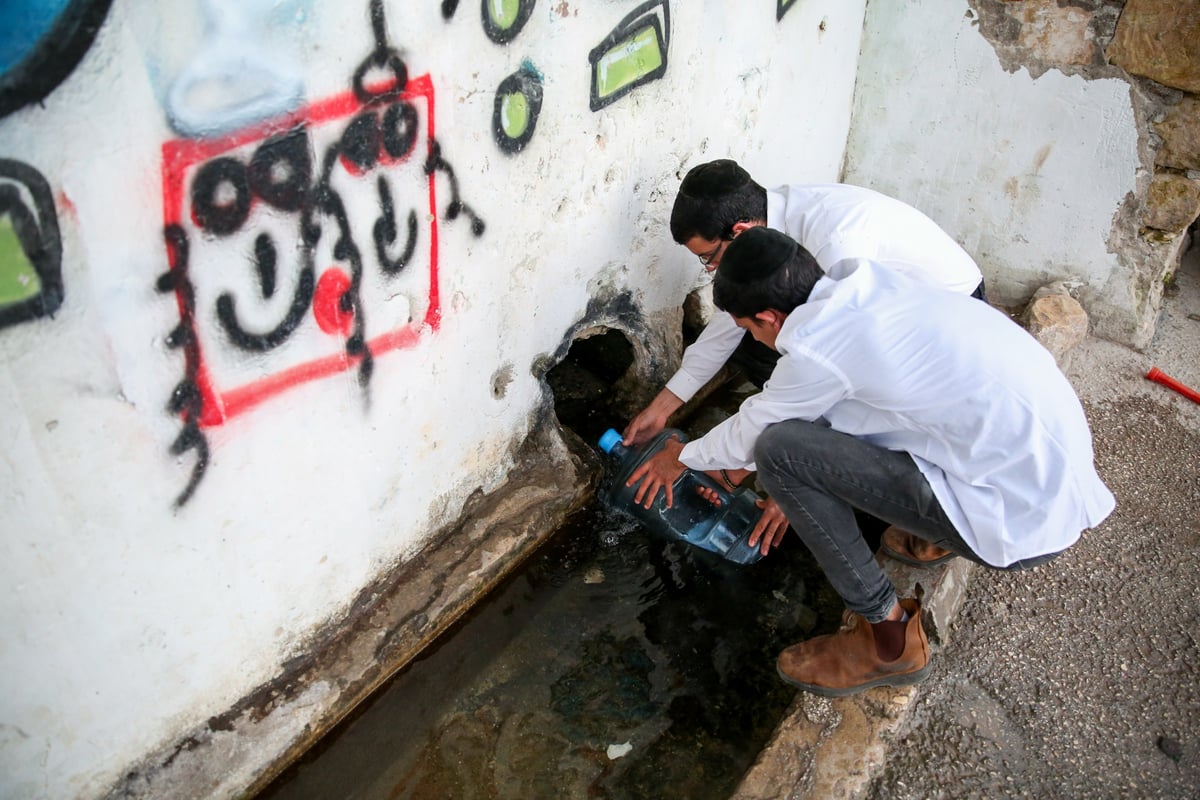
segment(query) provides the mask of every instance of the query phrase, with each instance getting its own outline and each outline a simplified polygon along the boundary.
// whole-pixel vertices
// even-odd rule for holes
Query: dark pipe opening
[[[590,336],[575,339],[562,361],[546,372],[546,380],[554,396],[555,411],[561,425],[575,433],[586,443],[594,447],[600,436],[610,427],[622,428],[627,421],[618,409],[616,385],[634,363],[634,348],[625,335],[618,330],[608,329]]]

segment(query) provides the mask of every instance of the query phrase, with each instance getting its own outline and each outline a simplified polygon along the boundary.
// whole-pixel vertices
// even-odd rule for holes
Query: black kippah
[[[723,278],[738,284],[745,284],[760,280],[772,274],[796,256],[800,244],[786,234],[763,226],[755,226],[744,231],[728,245],[721,259],[717,272]]]
[[[751,182],[751,175],[731,159],[718,159],[697,166],[690,170],[681,184],[680,191],[691,196],[710,198],[720,197],[737,190]]]

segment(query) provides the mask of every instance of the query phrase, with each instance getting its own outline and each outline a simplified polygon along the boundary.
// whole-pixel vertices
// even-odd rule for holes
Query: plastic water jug
[[[625,486],[629,476],[643,463],[661,450],[665,441],[674,437],[685,443],[688,439],[681,431],[667,427],[647,443],[637,447],[626,447],[619,432],[610,428],[599,440],[600,449],[609,456],[608,473],[599,493],[601,501],[608,507],[631,515],[652,531],[671,538],[682,540],[740,564],[751,564],[762,558],[760,549],[748,545],[747,541],[762,512],[755,502],[761,498],[753,490],[743,487],[731,492],[701,472],[688,469],[672,484],[673,506],[666,507],[666,492],[661,490],[649,509],[633,501],[638,486]],[[697,489],[702,486],[714,489],[722,502],[718,507],[698,494]]]

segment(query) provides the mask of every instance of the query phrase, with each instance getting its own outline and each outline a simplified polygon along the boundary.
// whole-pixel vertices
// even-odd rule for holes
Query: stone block
[[[1166,108],[1163,120],[1154,125],[1154,129],[1164,141],[1156,157],[1156,165],[1181,170],[1200,170],[1200,98],[1186,97],[1180,103]]]
[[[1200,181],[1190,179],[1186,175],[1168,172],[1157,172],[1151,182],[1146,196],[1146,211],[1143,221],[1145,227],[1174,234],[1184,232],[1200,215]]]
[[[1200,3],[1175,0],[1129,0],[1123,10],[1113,39],[1106,50],[1109,60],[1132,73],[1184,91],[1200,93],[1200,52],[1196,45],[1200,38]]]
[[[1027,307],[1022,320],[1023,326],[1054,356],[1061,369],[1066,369],[1070,351],[1085,338],[1088,330],[1088,316],[1082,307],[1070,294],[1065,283],[1057,282],[1038,289]]]
[[[853,696],[826,698],[801,691],[753,766],[748,771],[729,800],[775,800],[779,798],[827,798],[831,800],[853,800],[865,796],[872,778],[884,764],[887,746],[910,711],[920,685],[900,688],[878,687]],[[962,604],[969,583],[979,566],[960,557],[934,568],[914,568],[880,554],[876,556],[902,598],[916,595],[918,583],[923,593],[922,620],[934,654],[948,642],[950,628]]]
[[[925,631],[934,652],[949,642],[952,624],[965,599],[967,589],[978,565],[964,558],[955,558],[935,568],[925,568],[906,565],[881,553],[876,556],[901,597],[916,597],[918,584],[923,594],[922,607],[922,619]]]

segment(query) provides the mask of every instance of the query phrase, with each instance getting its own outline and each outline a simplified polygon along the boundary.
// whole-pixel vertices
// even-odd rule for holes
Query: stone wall
[[[1146,195],[1143,235],[1167,241],[1177,239],[1200,215],[1200,5],[1159,0],[1128,0],[1106,52],[1111,62],[1148,83],[1147,90],[1159,100],[1147,110],[1152,131],[1153,175]]]
[[[893,8],[877,4],[870,11],[846,173],[848,180],[871,184],[916,203],[943,224],[980,261],[993,299],[1008,306],[1022,306],[1041,285],[1063,281],[1089,312],[1094,333],[1140,348],[1153,336],[1164,284],[1177,268],[1187,228],[1200,210],[1195,171],[1196,135],[1195,75],[1200,66],[1200,7],[1193,3],[1107,0],[943,0]]]
[[[1032,0],[980,0],[972,3],[980,17],[980,33],[993,42],[999,58],[1009,72],[1025,66],[1035,78],[1050,68],[1091,78],[1118,75],[1130,82],[1132,106],[1141,137],[1141,169],[1136,189],[1127,197],[1114,221],[1110,243],[1132,277],[1131,318],[1123,321],[1112,311],[1102,314],[1097,332],[1139,347],[1152,337],[1164,283],[1169,282],[1187,245],[1185,233],[1200,213],[1200,111],[1195,93],[1200,90],[1200,5],[1169,0],[1086,0],[1082,2],[1036,2]],[[1097,294],[1079,286],[1075,292],[1085,297]]]

